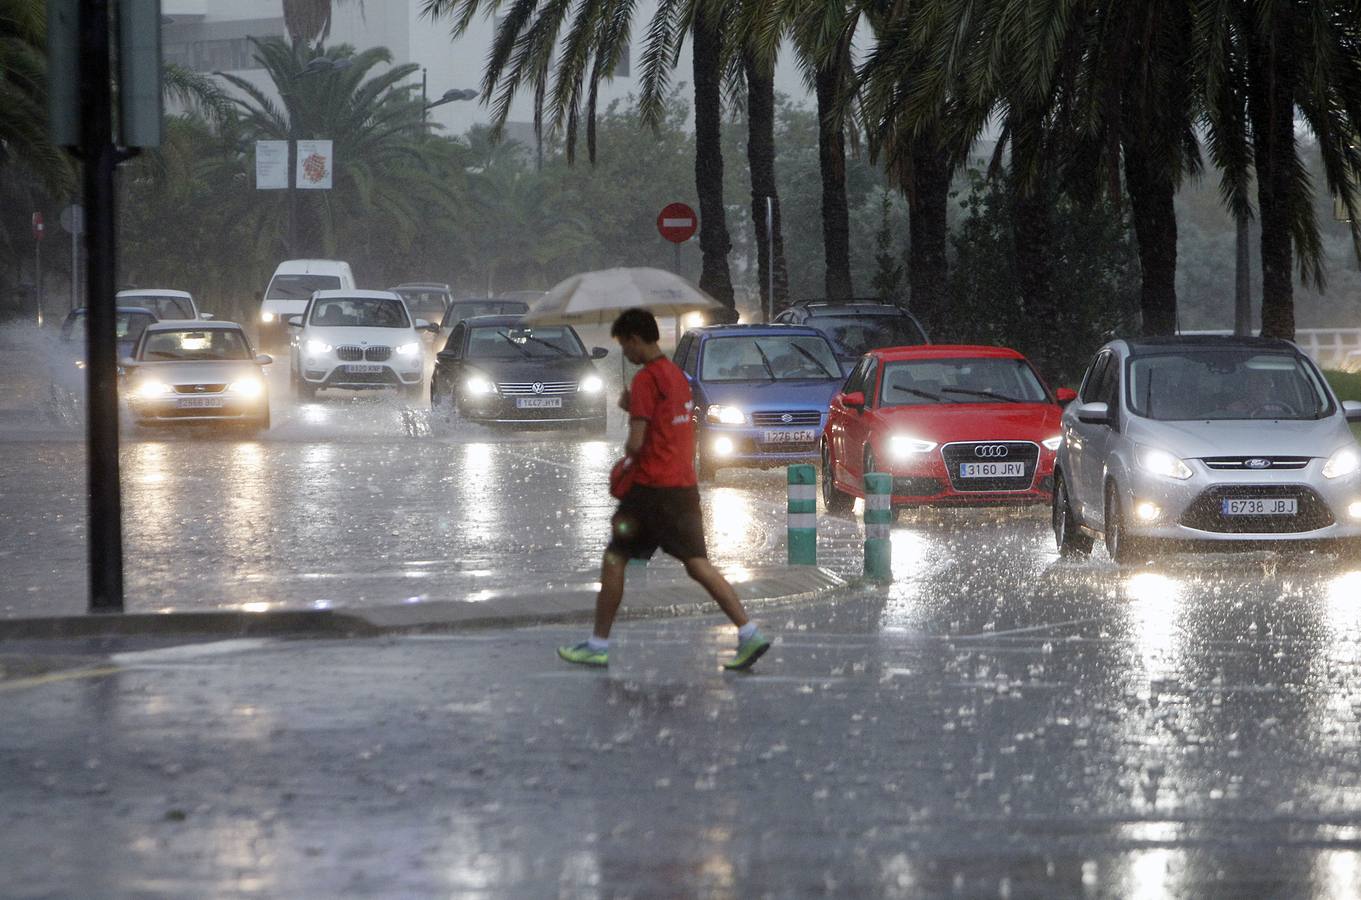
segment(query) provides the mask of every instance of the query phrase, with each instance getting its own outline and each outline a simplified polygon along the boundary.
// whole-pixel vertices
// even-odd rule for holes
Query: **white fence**
[[[1332,328],[1328,329],[1297,329],[1295,343],[1309,356],[1323,368],[1350,371],[1361,370],[1361,328]],[[1233,333],[1227,330],[1203,330],[1199,331],[1182,331],[1181,334],[1228,335]]]

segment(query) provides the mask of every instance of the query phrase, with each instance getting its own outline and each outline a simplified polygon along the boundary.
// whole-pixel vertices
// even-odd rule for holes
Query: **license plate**
[[[1298,501],[1294,498],[1243,498],[1222,500],[1222,514],[1228,516],[1281,516],[1298,514]]]
[[[176,403],[177,408],[182,409],[219,408],[223,407],[225,402],[223,397],[191,397],[178,399]]]
[[[558,397],[533,397],[529,398],[517,398],[515,406],[519,409],[554,409],[562,407],[562,399]]]
[[[816,432],[812,429],[800,429],[796,430],[767,430],[763,432],[761,442],[767,444],[806,443],[813,443],[816,439]]]
[[[355,365],[352,364],[343,366],[345,372],[351,374],[377,374],[383,372],[383,367],[379,365],[369,365],[365,364]]]
[[[1025,465],[1021,462],[987,462],[983,463],[960,463],[959,478],[1014,478],[1025,477]]]

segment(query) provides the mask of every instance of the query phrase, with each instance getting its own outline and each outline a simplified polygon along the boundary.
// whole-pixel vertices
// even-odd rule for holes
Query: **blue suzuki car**
[[[695,406],[696,436],[696,470],[701,480],[710,480],[720,467],[766,467],[815,459],[831,399],[844,381],[832,346],[820,332],[807,326],[777,325],[715,325],[691,330],[682,337],[673,358],[691,384]]]

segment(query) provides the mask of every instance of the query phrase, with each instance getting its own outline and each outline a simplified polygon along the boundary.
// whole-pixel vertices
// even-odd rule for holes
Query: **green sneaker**
[[[741,642],[734,657],[722,665],[726,670],[745,670],[750,668],[772,645],[771,641],[765,637],[758,631],[748,639]]]
[[[608,663],[608,652],[604,650],[596,650],[591,648],[587,642],[584,641],[572,646],[564,646],[557,648],[557,654],[562,660],[572,663],[592,667],[606,667]]]

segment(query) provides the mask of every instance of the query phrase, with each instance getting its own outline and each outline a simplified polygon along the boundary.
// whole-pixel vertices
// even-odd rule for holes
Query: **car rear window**
[[[265,299],[270,300],[308,300],[315,291],[321,290],[340,289],[342,286],[340,276],[313,274],[279,274],[274,277],[269,286]]]
[[[125,295],[118,298],[119,305],[140,307],[150,310],[161,320],[172,319],[194,319],[194,311],[191,302],[184,298],[168,296],[144,295]]]
[[[845,358],[856,358],[872,350],[901,346],[921,345],[927,343],[925,336],[912,319],[906,316],[894,315],[874,315],[848,316],[812,316],[805,322],[825,334],[836,350],[838,356]]]

